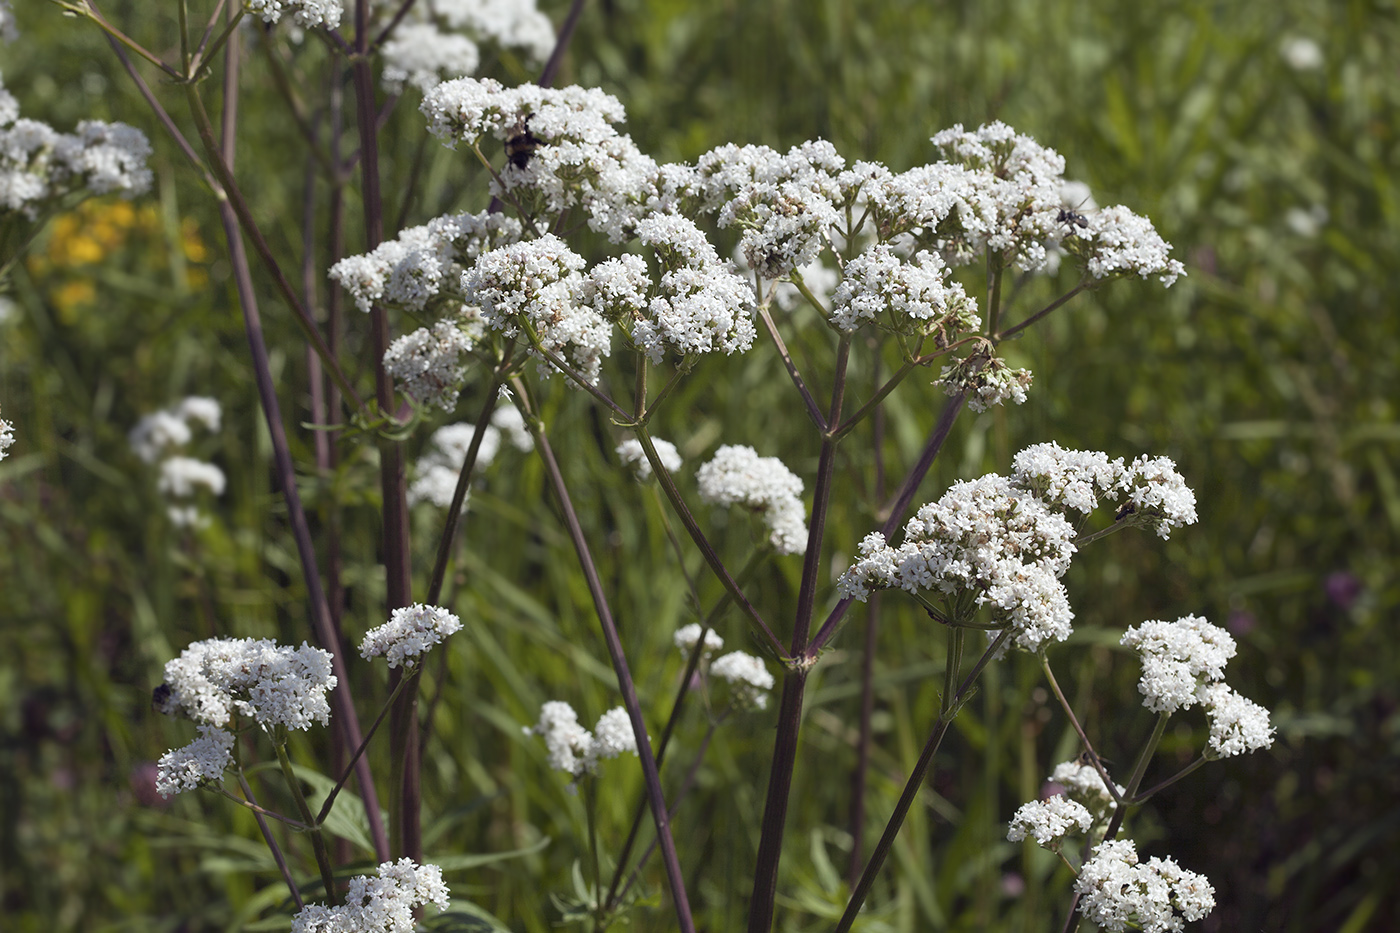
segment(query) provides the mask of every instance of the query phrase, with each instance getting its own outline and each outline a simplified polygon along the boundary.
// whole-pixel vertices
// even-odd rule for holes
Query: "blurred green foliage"
[[[1400,909],[1391,876],[1400,847],[1400,655],[1392,632],[1400,596],[1400,314],[1400,119],[1400,27],[1394,2],[1280,3],[844,0],[595,0],[575,36],[564,77],[618,94],[639,145],[659,159],[688,159],[727,141],[785,146],[823,135],[845,155],[905,168],[929,158],[928,136],[946,125],[1001,119],[1060,151],[1099,199],[1150,215],[1190,270],[1168,293],[1150,283],[1118,282],[1078,300],[1026,335],[1011,354],[1037,376],[1025,407],[963,417],[917,501],[928,501],[952,480],[1006,467],[1028,443],[1171,455],[1197,492],[1202,522],[1167,541],[1125,535],[1085,551],[1068,578],[1079,631],[1050,657],[1109,759],[1130,759],[1149,722],[1134,693],[1136,666],[1112,646],[1128,624],[1196,612],[1231,628],[1241,643],[1229,681],[1274,711],[1279,737],[1272,751],[1207,767],[1156,800],[1128,827],[1147,854],[1169,854],[1214,882],[1219,905],[1202,930],[1383,930]],[[83,118],[126,119],[156,140],[158,187],[122,226],[116,201],[88,204],[78,226],[52,224],[12,283],[14,311],[0,321],[0,402],[19,439],[0,469],[0,913],[11,930],[284,929],[288,904],[251,818],[204,794],[163,802],[153,793],[153,759],[191,736],[149,710],[163,662],[191,640],[217,634],[309,639],[304,592],[282,512],[213,204],[148,113],[95,30],[30,3],[19,10],[23,41],[2,49],[5,81],[26,113],[67,129]],[[618,702],[590,603],[535,459],[506,449],[474,493],[449,602],[468,624],[426,679],[434,719],[424,769],[428,854],[459,860],[447,876],[455,892],[520,930],[550,930],[586,847],[582,804],[520,731],[546,699],[570,700],[587,723]],[[1004,820],[1075,747],[1030,658],[1014,658],[990,671],[903,832],[862,930],[1057,930],[1068,877],[1046,853],[1005,843]],[[546,422],[594,542],[651,722],[663,722],[681,665],[669,637],[694,614],[655,499],[615,467],[619,433],[581,396],[556,383],[546,391]],[[827,930],[841,910],[851,841],[847,822],[864,614],[857,610],[812,679],[780,889],[779,930]],[[711,931],[742,927],[771,745],[771,713],[733,720],[722,728],[675,826],[696,906]],[[748,443],[812,478],[817,445],[773,355],[765,346],[743,358],[703,365],[654,426],[693,462],[721,443]],[[911,604],[884,599],[867,851],[932,723],[942,641]],[[205,450],[231,477],[207,530],[183,533],[166,522],[151,471],[128,451],[124,434],[139,417],[190,393],[219,398],[226,422]],[[335,475],[315,475],[311,431],[292,430],[304,493],[322,536],[339,501],[347,639],[382,621],[373,448],[345,441]],[[281,255],[300,256],[305,153],[252,48],[240,118],[240,175]],[[422,119],[406,97],[385,132],[388,212],[414,222],[483,203],[481,178],[464,156],[423,142]],[[869,430],[847,441],[827,544],[835,570],[878,521]],[[888,403],[887,471],[900,477],[942,405],[941,391],[914,377]],[[288,424],[307,419],[306,359],[290,317],[258,274]],[[636,769],[612,763],[600,798],[604,851],[614,851],[641,791]],[[112,1],[103,10],[141,41],[168,48],[175,7]],[[800,565],[786,557],[758,578],[755,598],[770,620],[790,617]],[[829,371],[830,334],[813,326],[788,335],[804,370]],[[690,710],[663,778],[675,788],[705,728],[698,704]],[[736,565],[751,545],[748,526],[714,511],[701,515]],[[441,517],[424,506],[414,513],[415,569],[423,587]],[[639,931],[671,928],[655,873],[631,919]],[[385,694],[382,672],[356,663],[354,691],[365,719]],[[1033,311],[1068,284],[1041,279],[1020,284],[1010,317]],[[1203,730],[1169,735],[1154,774],[1188,759]],[[346,358],[368,386],[362,319],[352,310]],[[298,759],[328,771],[322,734],[310,736]],[[1289,65],[1298,38],[1318,43],[1318,67]],[[323,50],[309,41],[296,55],[306,75],[319,76]],[[858,347],[854,384],[874,386],[873,353]],[[70,247],[105,223],[98,263]],[[720,592],[686,550],[707,607]],[[732,647],[749,647],[732,614],[719,627]],[[283,803],[276,778],[256,780],[263,802]],[[417,194],[403,196],[415,158],[424,166]],[[473,417],[481,399],[468,390],[456,417]],[[500,61],[494,72],[524,81],[520,63]],[[482,865],[469,856],[522,851]]]

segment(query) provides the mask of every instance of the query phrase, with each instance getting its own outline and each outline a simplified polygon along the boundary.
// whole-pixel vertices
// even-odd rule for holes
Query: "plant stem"
[[[500,363],[496,368],[480,413],[475,423],[473,434],[464,459],[439,541],[426,598],[428,605],[436,605],[440,597],[465,499],[482,441],[499,399],[499,392],[509,377],[514,353],[515,341],[510,339],[504,346]]]
[[[302,816],[303,821],[309,825],[307,832],[312,842],[313,852],[321,874],[323,884],[326,890],[327,903],[334,907],[339,901],[339,896],[334,879],[334,873],[326,847],[323,832],[315,823],[287,753],[285,727],[277,726],[278,734],[274,740],[274,744],[283,775],[291,792],[298,811]]]
[[[803,401],[809,417],[818,430],[824,432],[827,428],[827,421],[823,416],[817,403],[798,370],[772,318],[768,303],[762,303],[758,308],[759,315]]]
[[[988,647],[956,692],[951,695],[945,691],[939,717],[909,778],[894,811],[861,876],[854,889],[845,911],[836,928],[836,933],[847,933],[859,912],[921,787],[930,764],[965,695],[987,664],[1010,635],[1010,629],[1005,629]],[[958,628],[951,628],[949,635],[951,645]],[[949,665],[955,662],[950,650]]]
[[[1081,283],[1043,309],[1013,327],[994,335],[994,340],[1000,342],[1010,338],[1037,322],[1066,303],[1074,297],[1089,287],[1088,283]]]
[[[705,650],[704,641],[707,634],[731,602],[731,595],[726,592],[707,616],[702,620],[700,633],[695,646],[691,651],[656,752],[658,771],[663,764],[674,730],[678,723],[695,674]],[[619,853],[605,906],[610,909],[621,896],[617,891],[622,874],[638,833],[647,802],[645,798],[639,802],[627,837]],[[745,585],[767,555],[767,550],[757,550],[735,580],[741,585]]]
[[[965,401],[966,393],[961,392],[949,398],[922,452],[920,458],[909,472],[893,502],[888,506],[881,532],[888,540],[902,520],[919,486],[938,455]],[[846,597],[837,603],[812,640],[808,653],[813,656],[822,650],[835,634],[851,605],[855,601],[853,597]]]
[[[683,933],[696,933],[673,840],[658,771],[633,681],[609,605],[560,468],[548,440],[533,412],[527,412],[527,421],[560,506],[599,618],[608,651],[634,732],[645,782],[680,928]],[[516,391],[524,400],[524,386],[516,379]]]
[[[820,453],[808,536],[789,656],[802,661],[786,670],[757,858],[748,925],[749,933],[768,933],[772,924],[786,815],[796,757],[806,679],[816,656],[807,652],[821,560],[823,538],[835,468],[836,437],[824,431]],[[844,334],[838,342],[830,410],[824,422],[829,425],[840,422],[852,338]]]
[[[331,812],[335,799],[368,746],[375,733],[385,718],[406,683],[406,678],[400,678],[399,682],[380,710],[337,782],[328,795],[315,821],[316,825],[322,825]]]
[[[304,903],[281,848],[276,841],[264,816],[266,814],[276,815],[266,811],[258,805],[241,767],[238,767],[238,780],[247,805],[252,809],[264,839],[287,886],[291,897],[299,911],[304,907]],[[232,799],[237,799],[223,792]]]
[[[319,643],[332,654],[332,668],[342,688],[330,693],[336,719],[344,733],[347,745],[358,746],[361,741],[360,726],[349,691],[349,679],[320,579],[314,547],[297,486],[295,470],[275,388],[247,258],[231,198],[220,198],[218,203],[253,364],[256,385],[273,448],[275,472],[282,491],[311,606],[312,628]],[[367,761],[359,762],[357,775],[374,846],[381,861],[389,859],[389,849],[378,807],[378,800]],[[231,172],[195,88],[186,87],[187,98],[208,157],[228,182],[232,180]],[[230,158],[233,152],[233,138],[225,141]],[[236,42],[229,45],[230,53],[236,48]]]
[[[1123,799],[1103,765],[1056,679],[1046,657],[1042,655],[1041,659],[1042,667],[1053,692],[1081,741],[1099,775],[1115,802],[1121,807],[1123,803]]]
[[[1201,767],[1209,760],[1203,755],[1194,760],[1179,771],[1150,788],[1135,795],[1130,802],[1135,805],[1142,803],[1168,786],[1182,779]]]

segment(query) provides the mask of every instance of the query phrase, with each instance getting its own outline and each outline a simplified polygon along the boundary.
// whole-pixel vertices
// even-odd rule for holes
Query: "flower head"
[[[596,772],[600,760],[615,758],[625,752],[637,753],[635,734],[628,713],[620,706],[600,716],[593,734],[579,725],[576,713],[569,704],[561,701],[549,701],[542,706],[538,723],[533,727],[524,727],[524,733],[541,735],[545,740],[548,762],[551,767],[571,774],[576,779]]]
[[[1196,921],[1206,916],[1215,906],[1213,888],[1204,876],[1182,869],[1171,859],[1151,858],[1141,865],[1133,840],[1121,839],[1102,842],[1082,867],[1074,888],[1081,896],[1079,908],[1084,917],[1103,929],[1120,933],[1132,926],[1147,933],[1165,933],[1183,930],[1183,920]]]
[[[162,796],[168,798],[174,795],[220,779],[225,769],[233,763],[231,752],[235,739],[234,733],[214,726],[200,724],[198,737],[187,746],[166,752],[158,761],[157,789]]]
[[[616,451],[622,463],[633,467],[638,481],[643,482],[651,478],[653,470],[640,441],[634,438],[629,438],[617,446]],[[673,473],[681,468],[683,460],[674,444],[659,438],[651,438],[657,455],[667,471]]]
[[[461,629],[463,624],[456,615],[441,607],[415,604],[413,606],[396,609],[392,612],[390,621],[367,632],[362,641],[360,649],[361,657],[367,660],[380,656],[385,656],[391,669],[407,661],[414,661],[427,651]]]
[[[1210,725],[1210,734],[1208,742],[1209,756],[1219,758],[1230,757],[1272,746],[1274,729],[1270,724],[1270,713],[1265,707],[1244,698],[1223,682],[1199,686],[1195,696],[1205,709]]]
[[[1197,616],[1187,615],[1173,622],[1150,620],[1128,629],[1122,637],[1121,644],[1136,649],[1142,658],[1142,672],[1139,682],[1139,690],[1148,709],[1160,713],[1189,708],[1197,702],[1197,688],[1223,679],[1225,665],[1236,652],[1236,643],[1227,631]]]
[[[674,643],[679,650],[686,653],[693,651],[700,638],[702,627],[699,623],[691,623],[677,630],[673,637]],[[704,650],[706,655],[723,647],[724,641],[722,637],[712,629],[706,628],[704,632]]]
[[[292,918],[291,933],[411,933],[415,928],[414,910],[431,903],[444,911],[449,905],[449,892],[438,866],[430,864],[418,865],[409,858],[379,864],[377,877],[357,876],[350,880],[344,903],[333,908],[315,904],[306,906]]]
[[[178,658],[167,662],[161,712],[184,714],[198,723],[221,727],[227,725],[234,714],[250,716],[266,729],[279,725],[293,729],[308,729],[312,722],[328,723],[329,707],[325,694],[336,686],[337,678],[331,674],[331,653],[304,644],[299,648],[278,645],[270,639],[215,638],[190,644]]]
[[[727,682],[730,686],[733,698],[741,706],[765,710],[767,703],[767,693],[774,685],[774,679],[760,659],[744,652],[736,651],[719,657],[710,667],[711,675]]]
[[[696,476],[701,500],[722,506],[742,505],[761,513],[770,531],[770,543],[779,554],[799,554],[805,552],[807,535],[805,508],[800,497],[803,490],[803,482],[776,457],[759,457],[752,447],[727,445],[719,448],[712,459],[700,467]]]
[[[1063,795],[1054,795],[1044,800],[1032,801],[1022,805],[1011,820],[1007,835],[1008,841],[1022,841],[1030,834],[1041,847],[1050,847],[1077,830],[1081,833],[1088,832],[1093,823],[1093,817],[1089,810],[1081,804]]]

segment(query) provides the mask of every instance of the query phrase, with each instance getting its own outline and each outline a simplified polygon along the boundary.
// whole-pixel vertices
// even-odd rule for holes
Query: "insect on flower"
[[[1083,229],[1088,227],[1088,218],[1072,208],[1064,208],[1059,211],[1057,218],[1058,223],[1069,225]],[[1076,235],[1072,230],[1071,234]]]
[[[537,148],[541,145],[541,141],[530,132],[528,125],[533,113],[518,121],[511,129],[503,145],[508,162],[518,169],[525,169]]]

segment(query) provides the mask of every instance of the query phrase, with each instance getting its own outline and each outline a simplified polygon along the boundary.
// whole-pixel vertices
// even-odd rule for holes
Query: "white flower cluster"
[[[699,623],[691,623],[677,630],[673,637],[674,643],[679,650],[686,654],[693,651],[700,639],[702,627]],[[723,638],[712,629],[704,629],[704,651],[705,655],[722,648],[724,643]]]
[[[387,89],[398,92],[406,82],[426,91],[446,79],[467,76],[476,70],[481,57],[479,43],[491,42],[500,47],[520,49],[532,63],[543,62],[552,49],[556,37],[549,19],[536,8],[535,0],[422,0],[412,7],[408,15],[394,30],[381,49],[384,65],[382,80]],[[375,11],[390,16],[398,10],[399,3],[378,2]]]
[[[709,151],[697,161],[693,186],[708,211],[716,211],[720,227],[737,226],[741,231],[739,248],[750,267],[764,279],[777,279],[812,262],[823,246],[829,229],[837,225],[841,218],[835,204],[843,198],[838,178],[846,163],[829,142],[818,140],[801,144],[782,154],[765,146],[739,146],[731,144]]]
[[[1063,787],[1067,796],[1085,806],[1096,818],[1101,818],[1117,808],[1117,803],[1098,770],[1091,764],[1078,760],[1071,760],[1058,764],[1048,779]],[[1120,797],[1127,791],[1115,782],[1114,786]]]
[[[410,503],[428,502],[440,508],[449,508],[474,431],[474,424],[464,422],[444,426],[435,431],[429,441],[427,450],[414,466],[415,478],[409,487],[407,495]],[[493,462],[500,449],[503,436],[518,450],[525,452],[533,450],[533,440],[518,410],[513,405],[501,405],[492,413],[491,422],[485,430],[478,451],[474,472],[479,473]],[[469,500],[470,490],[463,502],[464,511]]]
[[[289,729],[309,729],[313,722],[327,725],[330,710],[325,694],[336,686],[337,679],[331,672],[331,653],[303,643],[301,647],[280,646],[270,639],[215,638],[193,643],[165,666],[165,681],[157,692],[156,705],[164,714],[184,714],[199,724],[225,728],[235,714],[250,717],[266,729],[281,725]]]
[[[158,465],[158,491],[171,498],[167,508],[168,517],[177,526],[199,526],[206,520],[196,505],[188,500],[196,495],[199,488],[206,488],[214,496],[222,495],[226,487],[226,477],[222,470],[214,464],[175,453],[193,439],[192,425],[197,424],[212,432],[219,431],[222,410],[216,399],[191,395],[173,407],[143,416],[128,434],[128,442],[134,453],[147,464]]]
[[[0,419],[0,460],[3,460],[7,455],[7,450],[14,443],[13,425],[5,420]]]
[[[1111,461],[1101,452],[1068,450],[1050,442],[1031,446],[1018,453],[1013,461],[1014,475],[1022,485],[1058,509],[1072,509],[1087,514],[1099,506],[1099,496],[1107,496],[1112,503],[1125,505],[1119,520],[1153,526],[1161,538],[1168,539],[1171,529],[1196,522],[1195,496],[1169,458],[1140,456],[1128,465],[1120,458]]]
[[[957,332],[977,329],[980,319],[975,301],[967,296],[959,283],[946,281],[949,269],[937,254],[921,250],[912,262],[903,262],[888,244],[876,244],[850,261],[845,267],[845,276],[832,295],[831,322],[842,331],[852,332],[864,321],[876,322],[895,332],[911,334],[939,334],[947,344]]]
[[[766,709],[768,697],[767,691],[771,690],[775,682],[773,676],[769,673],[761,659],[740,651],[736,651],[722,656],[713,662],[709,671],[711,675],[727,682],[730,686],[732,699],[737,705],[747,708]]]
[[[630,237],[637,221],[650,212],[648,204],[655,201],[659,169],[654,161],[640,152],[630,137],[617,132],[613,125],[625,120],[625,110],[616,98],[599,90],[573,86],[556,89],[531,84],[509,89],[490,79],[461,78],[443,83],[426,93],[421,109],[428,118],[430,132],[453,143],[477,146],[483,137],[491,136],[505,144],[509,159],[492,181],[492,194],[514,202],[533,215],[557,215],[569,208],[581,207],[592,229],[619,243]]]
[[[1117,933],[1132,928],[1148,933],[1165,933],[1184,930],[1183,920],[1194,921],[1202,919],[1215,908],[1214,889],[1204,876],[1181,868],[1171,859],[1150,858],[1141,864],[1132,840],[1107,840],[1095,848],[1093,856],[1083,864],[1074,889],[1081,895],[1079,908],[1083,916],[1102,929]]]
[[[554,769],[564,771],[577,778],[596,772],[599,760],[615,758],[625,752],[637,753],[635,734],[626,710],[619,706],[604,714],[597,723],[593,734],[579,725],[576,712],[567,702],[549,701],[542,706],[538,723],[533,727],[523,727],[523,733],[540,735],[545,741],[548,764]]]
[[[43,122],[20,118],[17,100],[0,84],[0,217],[14,210],[32,221],[79,190],[87,196],[119,192],[129,197],[149,190],[153,177],[145,162],[153,152],[145,135],[129,125],[96,121],[81,121],[73,134],[60,133]]]
[[[369,253],[345,258],[336,263],[329,271],[330,277],[351,293],[361,311],[368,312],[373,304],[379,303],[420,313],[442,294],[448,305],[446,311],[472,318],[472,313],[461,305],[458,289],[462,270],[471,265],[480,254],[520,239],[522,228],[519,221],[504,214],[484,212],[441,216],[426,224],[403,230],[395,239],[385,241]]]
[[[936,383],[943,386],[946,394],[950,396],[963,392],[967,393],[966,403],[971,410],[980,412],[1009,400],[1018,405],[1026,402],[1026,392],[1032,381],[1032,373],[1024,369],[1012,369],[1000,358],[977,353],[943,367]]]
[[[385,371],[395,382],[399,390],[424,406],[436,406],[449,412],[455,408],[467,372],[462,357],[473,349],[475,342],[470,333],[462,328],[455,319],[436,322],[431,328],[420,328],[396,339],[385,351],[382,362]]]
[[[1033,652],[1050,640],[1062,641],[1070,635],[1073,616],[1061,579],[1075,551],[1073,525],[1009,479],[991,473],[976,480],[955,483],[938,502],[923,506],[906,526],[904,544],[892,549],[880,533],[872,533],[860,543],[858,560],[837,582],[842,595],[864,600],[870,588],[900,587],[911,593],[937,589],[952,605],[970,595],[965,607],[991,605],[995,623],[1012,628],[1016,645]]]
[[[1168,257],[1171,247],[1157,232],[1149,219],[1134,213],[1121,205],[1106,208],[1086,216],[1087,226],[1075,236],[1066,239],[1066,246],[1072,254],[1083,256],[1088,273],[1097,279],[1127,274],[1137,274],[1144,279],[1156,275],[1168,287],[1185,273],[1182,263]]]
[[[631,466],[634,470],[638,482],[645,482],[653,476],[653,470],[640,441],[635,438],[629,438],[617,446],[616,452],[624,466]],[[683,460],[676,446],[671,442],[658,438],[651,438],[657,454],[663,466],[668,472],[673,473],[680,469],[683,464]]]
[[[1051,639],[1062,641],[1070,634],[1073,616],[1061,580],[1076,550],[1074,527],[1062,513],[1065,509],[1092,512],[1103,495],[1139,510],[1140,522],[1157,524],[1158,534],[1196,520],[1193,495],[1168,459],[1140,457],[1129,465],[1097,452],[1066,450],[1052,442],[1027,448],[1015,456],[1013,475],[1008,479],[994,474],[954,484],[938,502],[923,506],[906,526],[904,543],[895,549],[877,532],[861,541],[858,560],[837,581],[842,595],[864,600],[870,589],[898,587],[912,593],[935,590],[943,595],[953,615],[990,604],[996,624],[1006,623],[1014,630],[1016,645],[1033,652]],[[971,596],[971,602],[957,606],[962,596]]]
[[[776,457],[759,457],[754,449],[747,446],[727,445],[719,448],[712,459],[700,467],[696,476],[700,498],[706,502],[726,507],[740,505],[760,513],[770,532],[770,542],[778,554],[800,554],[805,552],[808,534],[805,509],[801,499],[804,483]]]
[[[537,239],[511,244],[483,254],[461,278],[466,300],[479,306],[485,323],[508,337],[519,336],[524,323],[538,336],[542,348],[564,357],[587,381],[597,381],[602,359],[610,353],[610,324],[596,310],[578,301],[583,289],[583,259],[551,233]]]
[[[360,647],[360,656],[366,660],[381,656],[386,657],[389,667],[394,668],[405,662],[416,663],[417,658],[463,627],[457,615],[441,607],[415,604],[393,610],[389,621],[368,631],[363,638]]]
[[[339,25],[343,10],[343,0],[245,0],[248,11],[259,16],[267,23],[275,23],[279,21],[284,12],[291,12],[295,23],[303,27],[314,27],[323,25],[329,29],[333,29]]]
[[[1070,834],[1088,832],[1093,823],[1093,816],[1086,807],[1062,794],[1057,794],[1044,800],[1032,801],[1022,805],[1015,813],[1010,823],[1007,836],[1008,841],[1016,842],[1024,840],[1030,834],[1041,847],[1051,847]]]
[[[218,781],[227,767],[233,763],[231,752],[236,736],[231,732],[211,725],[200,725],[200,736],[187,746],[165,752],[157,763],[157,791],[165,798],[196,788],[207,782]]]
[[[431,903],[443,911],[449,907],[450,897],[439,866],[431,864],[418,865],[406,856],[395,862],[385,862],[378,866],[377,877],[355,876],[350,880],[344,903],[333,908],[315,904],[305,906],[292,918],[291,933],[412,933],[416,926],[413,910]]]
[[[717,256],[716,251],[693,221],[676,214],[656,214],[636,224],[636,235],[643,244],[653,248],[663,270],[654,299],[637,311],[632,336],[654,362],[659,364],[668,352],[680,355],[721,351],[727,354],[749,350],[756,334],[751,317],[753,289]]]
[[[1157,713],[1171,713],[1201,703],[1210,722],[1208,757],[1230,757],[1270,746],[1274,736],[1267,709],[1241,696],[1223,682],[1224,668],[1237,649],[1233,638],[1223,629],[1191,614],[1171,623],[1151,620],[1127,630],[1120,643],[1136,649],[1143,660],[1139,688],[1144,698],[1144,706]]]

